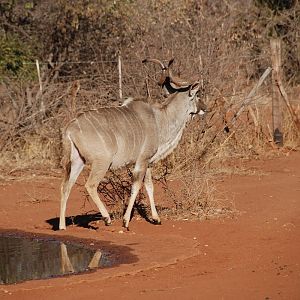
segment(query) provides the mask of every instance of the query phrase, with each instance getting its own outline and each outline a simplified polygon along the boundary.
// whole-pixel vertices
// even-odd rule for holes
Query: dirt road
[[[225,177],[221,187],[226,191],[229,201],[233,201],[239,213],[235,218],[200,221],[164,221],[162,226],[154,226],[142,220],[132,220],[130,232],[122,232],[121,221],[116,222],[110,227],[105,227],[101,222],[97,231],[81,227],[69,226],[65,232],[53,231],[51,225],[45,221],[57,217],[59,212],[59,180],[50,180],[2,183],[0,187],[0,228],[21,230],[57,236],[65,235],[84,239],[88,242],[101,243],[115,247],[123,247],[126,259],[115,267],[86,274],[46,280],[29,281],[20,284],[0,286],[0,299],[116,299],[296,299],[300,299],[300,153],[292,153],[288,156],[264,161],[260,160],[250,163],[257,170],[256,175],[244,176],[233,175]],[[67,215],[78,215],[89,208],[82,208],[82,196],[79,191],[75,191],[70,198]]]

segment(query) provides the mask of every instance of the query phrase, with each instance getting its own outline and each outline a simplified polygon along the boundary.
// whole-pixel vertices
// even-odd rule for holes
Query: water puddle
[[[92,249],[84,245],[68,242],[64,242],[57,240],[35,237],[30,237],[7,233],[0,233],[0,284],[11,284],[34,279],[42,279],[66,275],[69,274],[85,272],[100,267],[111,267],[113,264],[113,260],[110,254],[97,249]]]

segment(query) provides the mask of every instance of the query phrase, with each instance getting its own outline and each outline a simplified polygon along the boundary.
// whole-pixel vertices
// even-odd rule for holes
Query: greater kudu
[[[137,195],[142,185],[143,181],[149,198],[153,223],[160,224],[160,220],[155,205],[153,193],[153,185],[151,175],[151,165],[169,155],[177,146],[181,138],[184,129],[193,114],[203,113],[206,108],[204,104],[198,97],[200,86],[198,82],[181,86],[178,81],[177,90],[167,97],[163,105],[152,104],[132,99],[126,100],[122,106],[102,108],[85,112],[69,122],[63,132],[63,139],[64,155],[63,162],[65,173],[61,188],[61,205],[59,229],[66,229],[65,214],[67,200],[71,189],[85,164],[89,164],[91,168],[89,176],[85,186],[90,196],[97,206],[107,226],[111,224],[111,219],[106,208],[98,196],[97,189],[99,183],[104,177],[109,168],[116,169],[131,163],[135,163],[133,174],[133,183],[130,197],[126,211],[123,218],[123,226],[128,228],[132,209]],[[167,69],[165,81],[172,81],[172,76]]]

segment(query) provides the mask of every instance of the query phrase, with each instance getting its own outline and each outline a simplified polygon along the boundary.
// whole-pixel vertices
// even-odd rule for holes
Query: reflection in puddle
[[[73,273],[80,273],[95,268],[112,266],[107,256],[99,250],[90,249],[77,244],[65,243],[56,240],[36,239],[21,236],[11,235],[0,235],[0,284],[11,284],[27,280],[48,278]]]

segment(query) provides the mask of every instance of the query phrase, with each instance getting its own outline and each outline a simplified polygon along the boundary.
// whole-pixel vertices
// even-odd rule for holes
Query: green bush
[[[15,77],[22,80],[22,79],[29,80],[34,78],[36,74],[35,70],[34,60],[34,56],[29,46],[23,43],[18,39],[11,35],[0,39],[0,81],[5,77]]]

